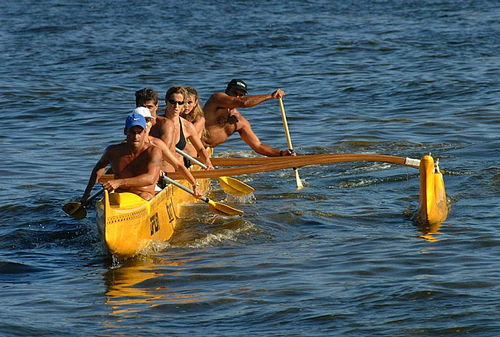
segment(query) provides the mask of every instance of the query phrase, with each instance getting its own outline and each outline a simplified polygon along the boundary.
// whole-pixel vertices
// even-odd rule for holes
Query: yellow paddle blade
[[[207,202],[211,211],[217,214],[227,216],[234,216],[243,214],[243,211],[236,209],[224,204],[217,202],[214,201],[210,199]]]
[[[241,181],[231,177],[219,177],[219,182],[222,189],[229,194],[230,194],[238,196],[244,196],[254,192],[254,188],[242,182]]]
[[[294,171],[296,179],[297,189],[299,190],[303,188],[303,184],[299,176],[298,170],[296,169],[294,169]]]
[[[62,207],[63,211],[72,217],[76,219],[80,220],[86,217],[87,213],[85,205],[84,207],[80,202],[69,202]]]

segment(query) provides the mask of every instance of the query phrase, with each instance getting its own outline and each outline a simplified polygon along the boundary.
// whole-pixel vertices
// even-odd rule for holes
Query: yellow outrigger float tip
[[[450,208],[450,206],[447,199],[443,177],[438,165],[438,159],[435,163],[433,158],[430,153],[429,155],[423,156],[420,162],[420,195],[419,199],[420,203],[419,209],[416,215],[416,221],[420,226],[424,226],[426,232],[424,235],[435,233],[442,222],[446,221]]]

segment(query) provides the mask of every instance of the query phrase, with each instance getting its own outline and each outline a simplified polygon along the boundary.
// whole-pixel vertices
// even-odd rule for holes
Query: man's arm
[[[204,161],[208,168],[209,169],[214,169],[207,151],[206,150],[193,124],[189,122],[185,122],[187,123],[183,123],[183,126],[187,132],[184,132],[188,135],[188,139],[192,142],[191,143],[196,150],[197,152]]]
[[[201,116],[198,121],[197,121],[193,124],[197,133],[197,134],[200,138],[200,140],[203,133],[204,128],[205,130],[205,117]]]
[[[173,123],[171,120],[167,119],[163,124],[160,130],[160,138],[166,145],[169,149],[173,149],[175,145],[174,142],[174,131],[173,133],[174,127]]]
[[[157,138],[153,138],[153,144],[159,148],[160,148],[164,160],[168,161],[173,167],[176,172],[181,172],[185,176],[187,181],[193,186],[194,196],[198,198],[202,196],[196,183],[196,180],[189,170],[184,166],[183,162],[179,161],[172,153],[169,149],[164,142]]]
[[[290,151],[280,151],[280,149],[275,148],[261,142],[257,135],[253,131],[250,124],[246,118],[245,119],[240,113],[237,118],[238,118],[238,122],[241,126],[238,131],[242,139],[256,152],[260,154],[265,156],[274,157],[282,155],[291,155]]]
[[[238,97],[230,96],[225,93],[220,92],[212,95],[207,102],[204,107],[203,111],[214,111],[218,108],[234,108],[251,107],[259,104],[265,101],[272,99],[277,99],[282,98],[285,94],[283,90],[279,89],[270,94],[257,95],[243,96]]]
[[[94,167],[92,171],[86,188],[80,201],[83,204],[85,204],[95,184],[100,178],[104,173],[105,168],[106,168],[109,163],[109,161],[107,158],[107,154],[109,150],[109,148],[107,148],[105,152],[101,157]]]

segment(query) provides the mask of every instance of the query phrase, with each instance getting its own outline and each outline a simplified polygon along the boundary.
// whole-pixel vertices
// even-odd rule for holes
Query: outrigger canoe
[[[132,193],[108,193],[106,190],[103,198],[96,204],[96,214],[99,232],[105,245],[111,254],[120,257],[130,257],[136,255],[147,248],[155,241],[166,241],[170,239],[179,221],[180,210],[183,205],[197,201],[194,197],[171,184],[168,185],[151,200],[147,201]],[[202,192],[208,190],[211,177],[253,173],[318,164],[351,161],[380,161],[420,168],[420,204],[419,209],[415,216],[415,220],[419,225],[426,224],[434,228],[446,220],[450,208],[447,199],[442,174],[431,155],[423,156],[421,160],[391,156],[366,154],[344,155],[330,155],[306,155],[284,158],[260,158],[247,166],[235,168],[206,171],[196,170],[192,172],[200,183]],[[176,174],[168,174],[172,177],[187,185],[186,181]],[[242,161],[235,160],[239,163],[230,165],[241,165]],[[269,160],[270,164],[261,164]],[[232,158],[227,158],[229,163]],[[219,163],[223,163],[222,157]],[[241,158],[242,160],[251,158]]]

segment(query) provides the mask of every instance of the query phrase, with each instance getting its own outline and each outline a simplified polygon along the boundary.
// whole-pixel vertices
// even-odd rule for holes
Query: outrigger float
[[[96,214],[99,232],[105,245],[111,254],[122,258],[131,257],[140,253],[149,247],[156,241],[166,241],[170,239],[180,220],[181,207],[197,201],[193,196],[181,190],[172,184],[168,184],[152,200],[147,201],[132,193],[109,193],[104,190],[104,197],[96,203]],[[326,154],[324,155],[302,155],[294,157],[230,158],[212,158],[212,164],[222,166],[244,165],[237,167],[204,171],[195,169],[192,173],[201,184],[201,191],[208,191],[210,184],[210,178],[233,175],[256,173],[288,168],[295,168],[309,165],[356,161],[377,161],[403,165],[420,169],[420,205],[414,219],[419,225],[425,224],[434,228],[446,220],[450,208],[447,200],[443,178],[438,166],[430,154],[425,156],[420,160],[393,156],[366,154]],[[169,173],[169,177],[177,180],[184,185],[189,184],[176,173]]]

